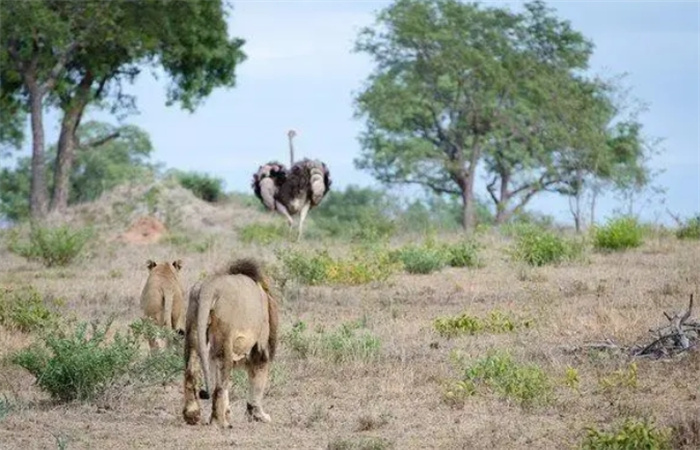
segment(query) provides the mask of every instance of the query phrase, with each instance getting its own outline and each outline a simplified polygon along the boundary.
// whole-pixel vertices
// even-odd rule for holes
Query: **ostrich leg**
[[[288,229],[290,233],[291,233],[294,223],[292,216],[289,213],[285,206],[279,202],[276,201],[275,204],[276,206],[276,210],[287,218],[289,228]]]
[[[297,240],[301,240],[303,224],[308,213],[310,209],[311,204],[309,203],[305,203],[302,207],[300,213],[300,217],[298,235]]]

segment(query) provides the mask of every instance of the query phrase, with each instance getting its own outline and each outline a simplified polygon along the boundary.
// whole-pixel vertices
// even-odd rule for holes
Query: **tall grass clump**
[[[318,250],[314,252],[307,252],[295,250],[279,250],[275,253],[289,276],[304,284],[311,285],[358,285],[376,281],[384,281],[397,270],[397,265],[388,252],[381,250],[355,249],[349,258],[334,258],[325,250]]]
[[[46,299],[37,290],[30,286],[15,290],[7,289],[0,289],[0,324],[9,328],[13,328],[23,332],[29,332],[39,330],[48,330],[58,325],[60,317],[58,309],[64,303],[59,299]]]
[[[679,228],[677,229],[675,234],[678,239],[692,239],[696,240],[700,239],[700,214],[696,215],[696,216],[689,219],[684,223],[680,224]]]
[[[518,319],[509,314],[496,310],[492,310],[487,317],[481,318],[464,313],[456,316],[449,316],[436,318],[433,322],[433,326],[439,335],[450,338],[462,335],[472,335],[482,333],[505,333],[514,331],[520,328],[529,328],[533,325],[531,320]]]
[[[111,342],[107,342],[106,335],[110,327],[110,322],[102,326],[94,324],[88,332],[88,323],[82,322],[72,332],[62,333],[47,333],[42,337],[43,345],[35,344],[18,352],[12,356],[12,362],[24,368],[36,377],[37,383],[41,389],[49,393],[53,399],[64,402],[76,400],[89,400],[102,393],[116,379],[127,372],[131,363],[136,358],[138,348],[133,336],[116,333]]]
[[[309,331],[305,322],[297,321],[290,330],[283,334],[282,339],[291,350],[294,355],[301,359],[311,356],[318,356],[335,363],[341,363],[359,360],[371,360],[379,356],[381,348],[381,341],[371,331],[367,329],[363,320],[342,323],[336,328],[328,331],[321,327],[317,328],[313,333]]]
[[[594,228],[593,235],[594,247],[599,250],[616,251],[639,247],[643,242],[644,229],[635,218],[631,217],[612,218],[603,226]]]
[[[17,234],[9,236],[8,249],[12,252],[31,260],[40,260],[46,267],[61,266],[66,266],[77,258],[93,235],[92,230],[88,228],[82,228],[74,229],[67,225],[52,227],[35,225],[31,229],[27,241],[22,242]]]
[[[656,427],[652,421],[644,420],[626,419],[623,423],[609,431],[603,431],[597,428],[589,427],[587,430],[587,434],[580,446],[581,450],[633,450],[637,449],[662,450],[671,450],[671,429]]]
[[[582,242],[564,238],[550,231],[532,226],[519,226],[515,232],[515,243],[511,250],[511,255],[514,260],[523,262],[532,266],[542,266],[550,264],[555,264],[580,258],[583,254],[584,246]]]

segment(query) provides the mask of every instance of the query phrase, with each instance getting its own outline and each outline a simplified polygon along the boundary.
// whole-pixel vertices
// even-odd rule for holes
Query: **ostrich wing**
[[[254,174],[252,184],[255,194],[262,202],[265,207],[270,210],[275,210],[275,196],[280,185],[283,184],[287,174],[286,168],[278,162],[273,161],[261,166],[260,166],[256,174]]]

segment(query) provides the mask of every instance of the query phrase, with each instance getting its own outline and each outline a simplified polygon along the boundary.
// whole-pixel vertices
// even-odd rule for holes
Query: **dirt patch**
[[[124,242],[136,244],[146,244],[158,242],[167,231],[167,229],[164,224],[154,217],[145,216],[137,219],[129,228],[126,232],[120,235],[118,239]]]

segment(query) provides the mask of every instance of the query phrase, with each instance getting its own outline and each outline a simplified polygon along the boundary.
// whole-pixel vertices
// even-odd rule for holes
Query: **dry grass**
[[[321,355],[298,356],[283,341],[265,404],[274,421],[267,425],[245,422],[244,388],[236,388],[232,400],[232,430],[223,431],[207,426],[188,427],[181,418],[182,382],[138,390],[126,387],[90,403],[57,405],[35,387],[31,375],[7,362],[6,356],[28,344],[34,337],[0,327],[0,400],[11,406],[0,420],[0,447],[5,448],[174,448],[217,448],[233,445],[244,448],[430,448],[449,449],[572,448],[579,444],[587,426],[603,427],[628,417],[653,417],[660,425],[678,428],[678,446],[698,443],[699,349],[672,361],[637,360],[634,383],[620,375],[630,368],[627,358],[598,352],[570,353],[565,348],[608,339],[627,346],[648,337],[648,330],[665,322],[662,312],[685,308],[688,293],[700,291],[700,243],[676,241],[672,238],[623,253],[591,255],[590,261],[526,270],[504,258],[507,242],[495,235],[482,236],[484,267],[479,269],[447,268],[429,275],[395,274],[383,283],[346,287],[305,287],[289,282],[282,288],[282,332],[288,332],[296,321],[304,321],[310,334],[321,328],[330,331],[359,318],[381,344],[378,358],[332,363]],[[288,241],[265,247],[238,242],[234,226],[272,218],[234,204],[196,206],[190,198],[179,226],[194,240],[203,232],[216,232],[216,244],[201,252],[167,244],[134,245],[103,242],[91,250],[90,257],[64,269],[49,269],[0,250],[0,287],[31,285],[41,292],[65,299],[67,311],[82,319],[105,318],[114,313],[121,328],[139,317],[138,297],[147,276],[146,259],[184,259],[183,280],[187,287],[232,257],[257,256],[275,265],[274,246],[300,246]],[[444,391],[462,376],[451,355],[459,354],[466,362],[478,360],[494,349],[507,350],[517,361],[537,364],[551,378],[553,400],[530,409],[481,389],[458,405],[444,401]],[[499,334],[484,333],[443,339],[434,331],[434,318],[464,313],[484,318],[494,309],[536,319],[533,326]],[[341,254],[351,249],[336,243],[310,242],[304,244]],[[578,377],[575,389],[565,383],[567,368],[575,369]],[[121,230],[104,228],[102,238]]]

